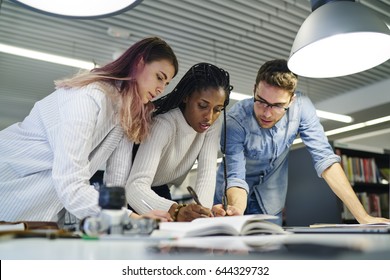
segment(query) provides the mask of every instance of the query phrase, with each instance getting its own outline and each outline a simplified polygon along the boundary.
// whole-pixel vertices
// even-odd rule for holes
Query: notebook
[[[374,224],[314,224],[309,227],[286,227],[285,230],[289,232],[300,233],[382,233],[386,234],[390,233],[390,223],[376,223]]]

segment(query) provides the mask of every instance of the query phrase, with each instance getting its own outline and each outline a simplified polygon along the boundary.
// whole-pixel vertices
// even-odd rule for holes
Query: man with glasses
[[[309,98],[296,91],[298,77],[288,69],[286,60],[273,60],[267,62],[259,69],[254,88],[254,97],[238,102],[229,110],[226,120],[226,131],[222,131],[221,138],[221,150],[225,152],[225,160],[219,165],[213,211],[217,215],[236,215],[262,213],[275,215],[279,217],[277,223],[282,224],[282,211],[284,207],[287,190],[288,176],[288,164],[287,159],[289,150],[298,133],[312,156],[317,174],[325,180],[333,191],[346,205],[360,223],[379,222],[390,222],[386,219],[373,217],[367,214],[354,192],[339,163],[341,158],[334,154],[316,114],[316,110]],[[224,199],[228,205],[223,207]],[[226,170],[223,169],[226,162]]]

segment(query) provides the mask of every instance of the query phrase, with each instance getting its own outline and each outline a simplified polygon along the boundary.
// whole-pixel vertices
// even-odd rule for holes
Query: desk
[[[375,259],[390,260],[390,234],[292,234],[284,237],[283,245],[278,247],[265,250],[259,246],[259,250],[248,251],[230,248],[224,251],[215,247],[214,249],[179,247],[175,246],[158,246],[163,241],[145,238],[92,240],[72,239],[20,238],[14,239],[0,238],[0,259],[5,260],[131,260],[147,260],[160,259],[164,260],[179,259],[235,259],[292,260],[324,259],[331,260],[348,259],[352,260],[367,259]],[[240,237],[228,237],[212,237],[219,241],[213,244],[225,244],[225,248],[234,241],[239,241]],[[260,238],[256,241],[262,241],[267,235],[249,238]],[[357,244],[362,244],[359,249],[353,248]],[[170,242],[164,241],[168,245]]]

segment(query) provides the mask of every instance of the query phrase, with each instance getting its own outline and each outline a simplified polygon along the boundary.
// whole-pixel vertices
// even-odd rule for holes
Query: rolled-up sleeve
[[[235,187],[239,187],[244,189],[249,193],[249,187],[245,179],[246,175],[245,162],[246,162],[244,152],[245,132],[239,121],[231,117],[227,117],[226,131],[227,135],[225,152],[226,156],[225,158],[228,177],[227,178],[227,188]],[[224,133],[222,133],[221,138],[221,151],[224,147]]]
[[[303,142],[306,146],[308,150],[312,157],[313,163],[318,176],[321,177],[323,172],[333,164],[341,161],[340,157],[335,154],[325,134],[324,130],[316,113],[316,109],[309,99],[303,95],[301,99],[300,99],[302,111],[300,124],[299,129],[300,136]]]

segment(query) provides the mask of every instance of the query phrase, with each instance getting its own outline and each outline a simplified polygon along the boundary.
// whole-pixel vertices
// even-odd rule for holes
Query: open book
[[[276,216],[261,214],[254,215],[232,216],[209,218],[202,218],[196,219],[191,222],[163,222],[159,224],[159,230],[152,233],[155,236],[180,237],[194,237],[218,235],[228,235],[232,236],[245,235],[270,234],[283,234],[287,232],[282,227],[268,220],[277,219]]]

